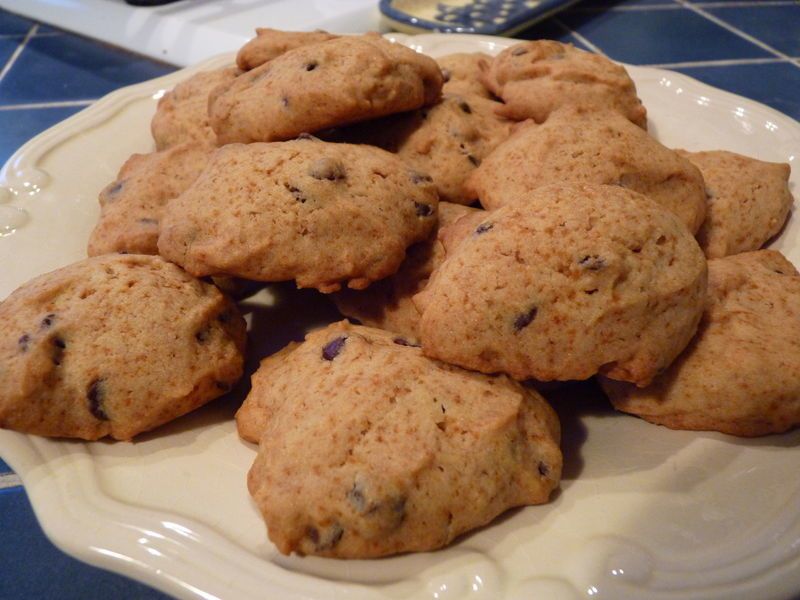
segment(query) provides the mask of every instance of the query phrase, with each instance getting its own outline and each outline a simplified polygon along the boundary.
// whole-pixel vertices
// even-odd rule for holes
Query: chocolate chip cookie
[[[443,56],[436,59],[442,71],[444,82],[442,93],[458,95],[477,95],[489,99],[495,98],[483,82],[482,78],[484,71],[488,70],[492,57],[484,53],[459,53]]]
[[[502,51],[492,62],[484,77],[484,81],[489,89],[505,102],[502,114],[516,120],[533,119],[538,122],[544,122],[555,109],[567,106],[582,108],[589,110],[606,109],[616,110],[638,126],[646,129],[646,111],[636,93],[635,85],[623,67],[602,56],[578,49],[571,45],[549,40],[536,40],[517,44]]]
[[[777,251],[764,250],[710,260],[708,302],[696,337],[671,366],[643,390],[620,382],[601,380],[603,387],[618,410],[634,414],[648,421],[675,429],[708,430],[749,437],[783,432],[800,424],[800,275],[795,267]]]
[[[241,72],[235,68],[224,68],[216,70],[200,72],[177,85],[159,100],[155,114],[151,122],[151,132],[156,144],[156,150],[163,150],[184,143],[191,142],[212,145],[216,144],[216,135],[209,124],[207,107],[210,92],[218,86],[233,81]]]
[[[559,424],[553,411],[539,395],[504,376],[486,376],[431,360],[396,334],[341,322],[309,334],[304,342],[265,360],[253,379],[253,388],[237,416],[240,433],[250,440],[259,439],[259,453],[248,475],[248,487],[267,524],[269,537],[281,552],[348,558],[364,558],[443,547],[462,533],[485,524],[513,506],[545,503],[560,479],[562,459],[559,447]]]
[[[325,143],[313,138],[279,143],[230,144],[215,151],[207,167],[190,188],[169,204],[164,213],[158,245],[160,254],[197,276],[228,275],[259,281],[296,280],[298,287],[314,287],[325,292],[337,291],[343,283],[357,290],[395,272],[403,261],[407,247],[426,238],[436,225],[438,198],[430,178],[408,168],[397,156],[373,147]]]
[[[268,28],[256,28],[256,37],[247,42],[237,53],[236,62],[239,69],[247,71],[266,63],[292,49],[310,44],[319,43],[340,37],[321,30],[309,32],[302,32],[284,31]]]
[[[492,210],[525,195],[527,191],[539,186],[557,182],[617,185],[646,195],[677,215],[693,233],[699,229],[705,217],[706,201],[704,182],[700,171],[686,159],[664,146],[618,113],[610,111],[563,110],[553,115],[543,124],[530,123],[518,129],[511,138],[500,144],[471,175],[465,187],[467,196],[480,199],[482,206]]]
[[[213,148],[206,145],[194,143],[183,143],[159,152],[148,154],[134,154],[122,167],[115,181],[104,188],[99,195],[101,214],[98,222],[91,234],[88,245],[88,256],[119,252],[138,254],[156,254],[160,220],[166,203],[186,190],[206,166]]]
[[[344,315],[358,320],[365,325],[394,332],[404,336],[410,341],[416,340],[418,335],[417,328],[420,314],[412,300],[413,296],[424,288],[432,272],[444,261],[446,252],[444,246],[434,233],[427,240],[417,243],[409,248],[405,259],[396,273],[372,284],[365,290],[344,289],[331,295],[340,312]],[[439,232],[465,215],[474,213],[483,214],[485,211],[447,202],[439,202]]]
[[[273,141],[293,139],[303,132],[311,132],[415,109],[434,102],[439,98],[442,85],[441,72],[434,60],[399,44],[392,43],[375,35],[344,37],[296,48],[238,77],[228,85],[215,88],[209,100],[209,114],[219,145],[237,142]]]
[[[686,152],[679,149],[680,154],[699,168],[704,178],[707,197],[707,217],[698,232],[698,241],[709,259],[758,249],[780,231],[788,216],[793,200],[788,185],[790,170],[789,164],[768,162],[726,151]]]
[[[235,306],[213,286],[202,282],[157,256],[109,255],[87,259],[39,277],[23,285],[0,304],[0,319],[3,323],[0,347],[0,427],[45,436],[69,437],[93,440],[107,436],[124,441],[184,414],[229,391],[242,374],[245,325]]]
[[[487,373],[504,372],[518,379],[557,380],[585,379],[600,371],[609,377],[645,385],[674,359],[692,338],[702,313],[706,287],[706,261],[694,238],[678,218],[644,195],[616,186],[558,184],[537,188],[518,201],[491,212],[447,257],[431,278],[426,289],[413,298],[422,313],[419,329],[425,355]]]

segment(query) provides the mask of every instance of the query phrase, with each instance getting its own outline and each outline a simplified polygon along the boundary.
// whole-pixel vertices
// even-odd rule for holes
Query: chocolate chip
[[[441,69],[441,71],[444,83],[446,83],[450,81],[451,77],[451,72],[447,69]]]
[[[408,499],[404,496],[394,500],[392,504],[392,510],[399,519],[400,523],[405,517],[405,506]]]
[[[354,482],[353,486],[346,494],[347,499],[353,506],[357,512],[362,513],[366,511],[367,507],[367,503],[363,489],[358,482]]]
[[[476,167],[480,165],[481,163],[480,159],[471,154],[467,154],[467,159]]]
[[[310,165],[308,172],[310,176],[318,180],[336,181],[345,179],[346,175],[345,169],[341,162],[335,159],[328,157],[324,157],[316,160]]]
[[[472,112],[470,105],[466,102],[465,101],[461,101],[458,105],[461,110],[465,113],[467,114],[471,114]]]
[[[106,191],[106,194],[110,196],[114,196],[118,194],[123,188],[125,184],[124,180],[113,183]]]
[[[475,230],[475,234],[479,235],[484,233],[492,229],[494,225],[493,223],[481,223]]]
[[[332,340],[325,345],[322,350],[322,358],[325,360],[332,361],[337,356],[338,356],[345,344],[347,337],[341,336]]]
[[[226,310],[221,313],[216,317],[219,322],[224,324],[229,322],[231,320],[232,316],[230,312]]]
[[[207,341],[210,336],[210,332],[207,326],[195,332],[195,338],[197,342],[202,344]]]
[[[30,338],[29,334],[25,333],[18,340],[18,344],[22,353],[26,352],[28,349],[28,345],[30,341]]]
[[[403,338],[399,337],[393,339],[394,343],[402,346],[413,347],[420,347],[419,344],[416,344],[409,341]]]
[[[319,544],[319,533],[317,529],[313,526],[309,526],[306,531],[306,537],[308,537],[315,546]]]
[[[51,327],[55,319],[55,313],[50,313],[43,318],[40,325],[41,329],[47,329]]]
[[[66,347],[65,341],[59,337],[55,337],[53,340],[54,350],[51,359],[56,366],[60,365],[62,361],[63,351]]]
[[[426,217],[430,216],[433,212],[432,208],[427,204],[415,202],[416,215],[420,217]]]
[[[525,313],[518,315],[514,321],[513,326],[515,331],[520,331],[529,325],[536,318],[538,311],[538,307],[532,307]]]
[[[105,411],[103,404],[105,399],[105,390],[104,379],[99,378],[92,381],[89,386],[86,395],[88,402],[88,406],[89,410],[94,417],[99,420],[108,421],[109,417]]]
[[[296,201],[303,203],[305,203],[308,199],[301,190],[296,187],[286,184],[284,184],[286,188]]]
[[[584,293],[588,295],[591,295],[599,291],[598,290],[597,288],[593,288],[595,289],[585,290],[584,289]]]
[[[514,56],[520,56],[525,54],[528,53],[528,49],[527,49],[523,47],[519,47],[512,50],[511,55]]]
[[[538,471],[541,476],[546,477],[549,473],[549,467],[544,463],[539,461],[538,466]]]
[[[597,271],[603,269],[606,265],[605,259],[597,255],[584,255],[578,262],[579,266],[587,270],[592,271]]]
[[[430,183],[434,180],[428,175],[423,173],[412,171],[409,173],[412,183],[416,184],[425,183]]]
[[[334,548],[340,541],[343,535],[344,531],[339,523],[333,523],[322,536],[316,527],[310,526],[306,529],[306,536],[314,544],[316,551],[325,551]]]
[[[774,272],[778,274],[785,275],[785,274],[782,270],[778,269],[773,269]],[[27,336],[22,336],[25,337]],[[21,337],[20,339],[22,339]]]
[[[308,72],[313,71],[318,65],[319,64],[315,61],[311,61],[305,65],[305,70]]]

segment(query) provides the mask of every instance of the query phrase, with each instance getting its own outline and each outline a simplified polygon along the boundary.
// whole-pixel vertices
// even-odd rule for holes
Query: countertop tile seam
[[[771,46],[739,29],[728,23],[724,20],[708,12],[702,8],[693,4],[687,0],[676,0],[677,2],[710,21],[732,33],[742,38],[768,52],[778,57],[785,59],[795,66],[800,67],[800,62],[795,60]]]
[[[663,63],[648,63],[640,65],[655,68],[668,69],[690,67],[717,67],[747,65],[780,63],[793,64],[799,59],[796,57],[792,58],[773,57],[775,58],[728,59]]]
[[[685,7],[673,2],[669,3],[642,5],[604,6],[576,6],[567,10],[568,13],[594,13],[617,12],[644,12],[668,10],[685,10]]]
[[[558,18],[553,17],[552,22],[558,27],[567,33],[572,35],[588,48],[598,54],[605,56],[605,52],[599,47],[577,31],[571,28]]]
[[[0,83],[1,83],[23,51],[29,40],[35,35],[40,25],[36,22],[29,30],[23,39],[14,51],[0,72]]]
[[[694,6],[702,8],[713,8],[717,9],[728,8],[756,8],[780,6],[790,6],[797,5],[797,0],[742,0],[738,2],[716,2],[713,0],[702,0],[700,1],[692,0],[687,1]]]
[[[99,100],[95,98],[93,99],[58,101],[31,103],[9,104],[0,104],[0,111],[39,109],[88,106]]]
[[[22,484],[20,477],[14,473],[7,473],[0,475],[0,489],[7,489],[21,486]]]

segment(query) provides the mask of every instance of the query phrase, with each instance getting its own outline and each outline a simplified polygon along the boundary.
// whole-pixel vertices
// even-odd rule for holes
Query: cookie
[[[418,243],[408,249],[407,256],[396,273],[372,284],[366,290],[356,290],[344,289],[331,295],[337,307],[343,315],[356,319],[367,326],[395,332],[404,336],[410,340],[416,340],[419,313],[412,300],[413,295],[424,289],[431,274],[445,259],[444,247],[433,233],[427,240]],[[486,212],[464,206],[447,202],[439,202],[439,232],[466,214]]]
[[[102,190],[99,196],[101,215],[90,237],[87,250],[89,257],[109,253],[156,254],[160,220],[166,203],[186,190],[206,166],[212,149],[206,146],[187,142],[163,151],[147,154],[133,154],[122,167],[115,181]]]
[[[497,102],[473,95],[449,95],[443,97],[442,101],[434,106],[422,109],[403,117],[386,135],[389,141],[387,149],[396,153],[406,162],[415,168],[429,174],[433,179],[441,200],[467,205],[473,200],[464,189],[464,182],[467,175],[475,170],[484,158],[510,135],[512,122],[496,115]]]
[[[436,226],[438,198],[429,178],[409,169],[398,157],[374,147],[341,144],[331,144],[312,139],[278,143],[233,144],[218,149],[197,181],[165,208],[158,245],[159,253],[196,276],[230,275],[258,281],[296,280],[298,287],[314,287],[325,292],[336,291],[342,282],[358,290],[397,271],[409,245],[425,239]]]
[[[209,124],[207,107],[210,92],[218,86],[233,81],[241,72],[235,68],[224,68],[216,70],[200,72],[177,85],[159,100],[155,114],[151,122],[151,132],[156,144],[156,150],[163,150],[184,143],[197,143],[211,145],[216,144],[216,135]]]
[[[705,181],[707,197],[707,216],[697,235],[700,244],[708,258],[717,258],[758,249],[780,231],[788,216],[793,200],[788,185],[790,166],[785,163],[772,163],[725,151],[690,152],[679,150],[677,152],[699,168]]]
[[[644,194],[676,214],[693,233],[699,229],[705,217],[706,203],[704,182],[700,171],[687,160],[664,146],[618,113],[611,111],[588,112],[575,110],[564,110],[554,115],[541,125],[530,123],[518,129],[513,136],[498,146],[470,176],[465,187],[468,197],[479,198],[483,206],[491,211],[524,195],[532,188],[557,182],[618,185]]]
[[[431,360],[394,334],[341,322],[309,334],[304,342],[264,362],[253,378],[253,387],[236,420],[248,439],[260,439],[258,455],[248,475],[248,487],[265,520],[270,539],[281,552],[348,558],[367,558],[412,551],[426,551],[445,546],[462,533],[486,524],[513,506],[545,503],[560,479],[562,461],[557,416],[538,394],[503,376],[485,376]],[[252,421],[260,421],[260,426],[247,430]]]
[[[441,69],[444,82],[442,92],[446,94],[463,95],[476,95],[493,100],[493,96],[482,80],[483,72],[488,69],[492,59],[490,55],[479,53],[456,53],[440,57],[436,59]]]
[[[273,141],[293,139],[303,132],[311,132],[415,109],[439,99],[442,83],[441,72],[434,60],[399,44],[389,42],[373,34],[339,38],[320,43],[298,47],[238,77],[228,85],[216,88],[209,99],[209,114],[219,145],[237,142]]]
[[[648,421],[675,429],[708,430],[749,437],[783,432],[800,424],[800,275],[795,267],[776,251],[765,250],[710,260],[708,301],[697,336],[672,365],[644,389],[604,379],[602,385],[616,409],[639,416]]]
[[[637,125],[646,129],[646,110],[637,96],[635,85],[623,67],[602,56],[578,49],[571,45],[549,40],[536,40],[517,44],[506,49],[496,56],[484,76],[484,82],[494,95],[501,98],[505,103],[502,109],[502,115],[515,120],[523,120],[531,118],[540,123],[545,121],[553,111],[566,106],[581,108],[591,111],[599,109],[613,109]]]
[[[93,440],[107,436],[124,441],[195,409],[231,389],[242,374],[245,325],[235,306],[213,286],[199,281],[159,257],[135,255],[108,255],[87,259],[39,277],[23,285],[0,304],[0,319],[4,324],[0,342],[0,427],[32,434]]]
[[[680,353],[694,334],[702,312],[706,288],[706,261],[697,243],[677,217],[643,195],[617,186],[559,184],[537,188],[519,201],[491,212],[451,253],[414,300],[421,312],[420,337],[425,355],[486,373],[504,372],[519,380],[533,378],[541,381],[585,379],[599,372],[609,377],[645,385]]]
[[[243,71],[248,71],[272,60],[290,50],[306,45],[323,42],[340,37],[321,30],[309,32],[298,32],[284,31],[268,28],[256,28],[256,37],[247,42],[237,53],[236,59],[237,67]]]

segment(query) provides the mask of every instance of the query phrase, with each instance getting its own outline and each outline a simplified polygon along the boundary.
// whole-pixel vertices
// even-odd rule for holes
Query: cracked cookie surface
[[[640,127],[646,128],[646,110],[637,96],[635,85],[624,68],[605,57],[578,49],[572,45],[550,40],[536,40],[513,45],[497,55],[484,75],[484,82],[493,93],[504,101],[502,114],[515,120],[533,119],[541,124],[558,108],[568,106],[592,110],[612,108]]]

